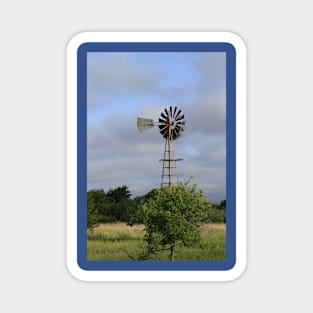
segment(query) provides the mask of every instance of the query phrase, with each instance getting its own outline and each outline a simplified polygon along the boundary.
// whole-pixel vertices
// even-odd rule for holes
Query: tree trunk
[[[170,261],[173,261],[174,259],[174,246],[171,246],[170,249]]]

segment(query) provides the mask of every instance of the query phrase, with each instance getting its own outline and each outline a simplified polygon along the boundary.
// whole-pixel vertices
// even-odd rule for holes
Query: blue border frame
[[[189,271],[206,270],[210,271],[215,270],[229,270],[236,264],[236,50],[232,44],[220,42],[180,42],[174,43],[152,42],[98,42],[96,43],[85,43],[79,46],[77,53],[77,173],[77,249],[78,253],[77,258],[78,265],[85,270],[93,270],[97,271],[104,270],[172,270],[187,270]],[[227,205],[226,214],[227,218],[226,237],[226,260],[220,261],[176,261],[172,262],[168,261],[87,261],[87,195],[87,83],[87,52],[226,52],[226,187],[226,199]]]

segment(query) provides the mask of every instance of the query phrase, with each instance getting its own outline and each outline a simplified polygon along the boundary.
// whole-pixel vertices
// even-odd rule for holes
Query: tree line
[[[103,189],[92,189],[87,192],[87,227],[92,228],[100,223],[126,222],[130,225],[144,223],[146,217],[147,211],[142,209],[145,204],[149,203],[149,199],[153,199],[158,193],[160,189],[154,189],[143,195],[132,198],[132,195],[127,185],[123,185],[115,188],[109,188],[108,192]],[[208,223],[226,223],[226,199],[218,203],[211,202],[206,198],[203,218],[203,222]],[[160,212],[163,208],[159,208]]]

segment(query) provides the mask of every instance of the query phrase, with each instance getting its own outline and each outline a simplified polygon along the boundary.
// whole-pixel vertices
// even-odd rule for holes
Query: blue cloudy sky
[[[222,201],[226,196],[226,54],[221,52],[88,52],[87,59],[87,150],[88,190],[101,187],[105,190],[126,184],[134,196],[142,195],[154,188],[160,188],[162,164],[159,159],[163,157],[164,140],[156,127],[143,133],[137,132],[136,121],[137,117],[145,117],[157,120],[161,111],[170,106],[177,107],[185,113],[186,127],[184,135],[175,141],[176,156],[185,159],[178,163],[179,180],[192,179],[211,201]]]

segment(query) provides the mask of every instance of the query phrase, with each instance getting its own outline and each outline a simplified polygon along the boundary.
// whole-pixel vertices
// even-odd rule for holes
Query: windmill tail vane
[[[137,128],[139,132],[142,132],[153,127],[154,125],[153,119],[144,118],[140,117],[138,117],[137,120]]]
[[[153,119],[140,117],[137,118],[137,128],[139,132],[143,132],[154,127],[154,126],[158,126],[161,134],[165,141],[164,154],[163,159],[158,160],[163,162],[161,183],[161,187],[170,187],[178,183],[178,175],[177,171],[176,162],[182,160],[182,158],[176,158],[176,155],[173,141],[179,138],[183,133],[186,125],[183,112],[176,107],[175,106],[174,111],[172,106],[170,106],[169,109],[165,108],[157,122],[154,122]]]

